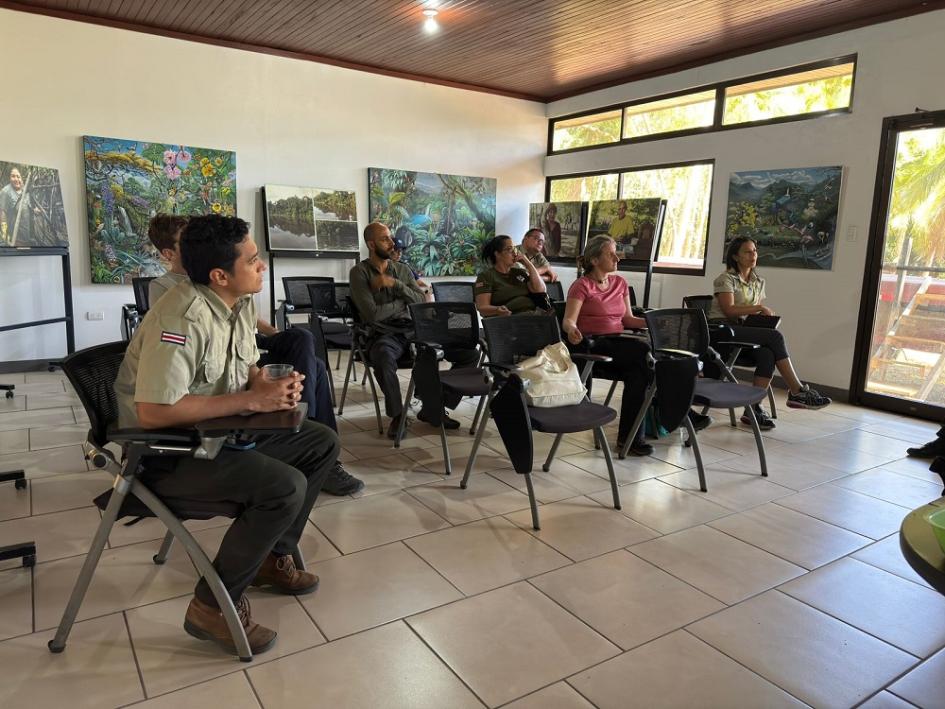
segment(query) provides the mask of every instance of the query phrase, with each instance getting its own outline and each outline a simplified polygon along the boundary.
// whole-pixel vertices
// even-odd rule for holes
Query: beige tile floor
[[[699,492],[692,455],[675,436],[657,442],[653,458],[616,461],[623,509],[615,512],[603,460],[587,434],[568,435],[551,472],[534,476],[543,527],[532,531],[523,481],[512,469],[499,437],[489,431],[467,490],[457,489],[472,443],[467,431],[475,406],[465,401],[456,412],[465,428],[450,434],[454,475],[446,477],[436,431],[417,423],[398,451],[377,434],[369,395],[355,385],[341,420],[343,460],[368,486],[354,498],[320,498],[301,544],[304,556],[322,578],[318,593],[298,599],[251,591],[254,617],[280,632],[275,649],[246,666],[185,634],[180,623],[197,574],[179,544],[161,568],[150,563],[164,530],[154,519],[114,531],[65,653],[52,656],[46,649],[99,518],[90,498],[108,487],[109,476],[88,469],[80,451],[86,419],[67,383],[55,372],[0,376],[18,385],[16,399],[0,401],[0,470],[24,467],[31,482],[27,491],[0,484],[0,545],[35,538],[39,563],[30,571],[11,561],[0,565],[0,706],[5,707],[252,707],[709,707],[945,707],[945,600],[916,575],[899,554],[897,529],[908,509],[940,495],[941,488],[925,464],[904,458],[904,448],[934,436],[935,425],[841,404],[816,413],[782,408],[777,428],[767,434],[770,477],[762,479],[751,433],[729,427],[723,415],[701,436],[710,492]],[[191,524],[200,543],[212,551],[225,533],[226,519]],[[551,441],[538,437],[535,451],[546,452]]]

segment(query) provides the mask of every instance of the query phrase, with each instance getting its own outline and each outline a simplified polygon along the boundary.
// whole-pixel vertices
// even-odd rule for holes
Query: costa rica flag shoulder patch
[[[187,336],[169,331],[162,331],[160,341],[178,345],[181,346],[186,346]]]

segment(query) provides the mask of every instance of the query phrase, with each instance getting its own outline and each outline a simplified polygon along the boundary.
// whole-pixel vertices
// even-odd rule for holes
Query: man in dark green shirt
[[[385,414],[392,419],[386,433],[390,439],[396,438],[401,418],[407,415],[404,409],[397,372],[397,362],[410,350],[406,333],[412,331],[408,304],[424,302],[424,295],[408,266],[391,260],[394,244],[389,228],[378,222],[373,222],[365,228],[363,236],[369,252],[368,258],[355,265],[349,273],[351,296],[363,323],[380,325],[369,345],[368,357],[385,399]],[[474,365],[478,355],[474,350],[449,350],[445,350],[445,358],[456,366]],[[445,428],[459,428],[459,422],[444,415]],[[418,416],[421,421],[427,418],[422,410]]]

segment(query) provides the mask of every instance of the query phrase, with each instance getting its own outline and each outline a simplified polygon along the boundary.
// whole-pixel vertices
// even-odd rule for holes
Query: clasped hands
[[[301,394],[304,388],[302,382],[306,376],[295,371],[287,376],[274,380],[267,378],[260,369],[255,375],[250,378],[248,391],[253,395],[250,406],[252,411],[262,413],[294,409],[301,399]]]

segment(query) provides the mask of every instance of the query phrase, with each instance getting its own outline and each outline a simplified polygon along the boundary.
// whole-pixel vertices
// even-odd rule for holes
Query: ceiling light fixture
[[[422,11],[422,13],[426,18],[423,24],[424,31],[429,34],[433,34],[439,30],[439,25],[436,19],[439,11],[432,6],[436,4],[428,2],[426,7]]]

